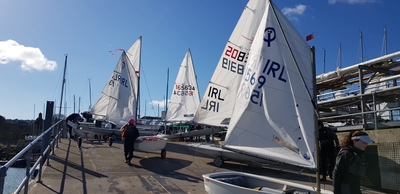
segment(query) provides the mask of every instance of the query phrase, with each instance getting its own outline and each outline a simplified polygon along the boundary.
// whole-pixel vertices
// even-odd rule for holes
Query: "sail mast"
[[[168,88],[169,74],[169,67],[167,70],[167,80],[166,84],[167,82],[166,91],[165,106],[165,110],[167,113],[168,109]]]
[[[326,49],[323,48],[324,52],[323,65],[323,73],[327,72],[325,71],[326,65]]]
[[[91,96],[91,85],[90,78],[88,79],[89,83],[89,96],[90,100],[89,98],[90,102],[89,107],[89,111],[90,111],[92,107]]]
[[[65,84],[65,78],[67,63],[67,58],[68,54],[66,54],[65,57],[65,62],[63,74],[63,78],[61,90],[61,97],[60,102],[59,113],[58,117],[62,116],[61,115],[61,111],[62,105],[63,95]]]
[[[140,77],[141,61],[142,44],[142,36],[139,37],[140,41],[139,62],[138,69],[134,71],[137,71],[138,79],[137,92],[137,96],[136,117],[137,117],[136,120],[140,119]]]
[[[361,49],[360,47],[361,51],[361,62],[364,62],[364,55],[363,46],[363,42],[362,31],[360,31],[360,45]]]

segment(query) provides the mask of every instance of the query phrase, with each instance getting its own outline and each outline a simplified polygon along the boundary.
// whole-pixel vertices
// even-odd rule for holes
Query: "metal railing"
[[[24,187],[24,193],[27,194],[29,186],[29,181],[32,176],[37,173],[37,182],[41,182],[41,177],[44,163],[47,161],[46,165],[49,166],[49,154],[55,155],[54,154],[55,147],[58,148],[58,143],[61,142],[61,135],[63,131],[64,120],[60,120],[49,128],[45,132],[38,136],[31,142],[22,150],[4,165],[0,167],[0,194],[3,194],[5,183],[5,178],[7,174],[8,169],[14,165],[20,158],[26,158],[26,172],[25,176],[20,184],[14,192],[15,193],[19,193]],[[41,147],[40,156],[35,163],[31,167],[32,157],[33,156],[32,151],[37,143],[40,143],[41,140]]]

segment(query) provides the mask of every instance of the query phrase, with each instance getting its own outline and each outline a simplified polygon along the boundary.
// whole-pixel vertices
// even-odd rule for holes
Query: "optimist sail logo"
[[[268,43],[268,47],[270,47],[270,43],[275,40],[276,36],[275,29],[272,27],[267,27],[264,32],[264,42],[267,42]]]

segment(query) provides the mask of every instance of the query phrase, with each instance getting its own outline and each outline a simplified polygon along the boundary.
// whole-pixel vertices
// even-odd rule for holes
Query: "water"
[[[12,192],[16,190],[19,185],[22,181],[25,176],[26,172],[26,168],[9,168],[7,171],[7,175],[5,178],[5,183],[3,193],[6,194],[12,193]]]

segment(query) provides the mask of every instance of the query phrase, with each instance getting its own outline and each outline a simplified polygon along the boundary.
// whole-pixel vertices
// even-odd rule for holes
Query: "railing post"
[[[4,194],[3,193],[4,188],[5,176],[8,174],[6,173],[8,169],[7,170],[6,166],[0,166],[0,194]]]
[[[78,138],[78,147],[81,148],[82,142],[82,140],[80,136]]]
[[[58,133],[57,131],[56,142],[56,148],[60,148],[59,147],[58,143],[60,142],[61,144],[61,137],[60,139],[61,133],[60,124],[58,124],[57,127],[58,131],[57,129]]]
[[[51,144],[50,146],[51,132],[50,130],[49,133],[45,135],[46,139],[46,145],[51,149],[52,149]],[[50,152],[52,150],[49,150],[47,154],[46,152],[46,161],[47,161],[46,165],[49,166],[50,166],[49,160],[50,156],[49,158]]]
[[[24,191],[24,193],[28,193],[28,190],[30,174],[29,172],[30,172],[31,159],[32,155],[32,149],[29,149],[25,158],[26,160],[26,176],[28,179],[28,181],[25,182]]]

